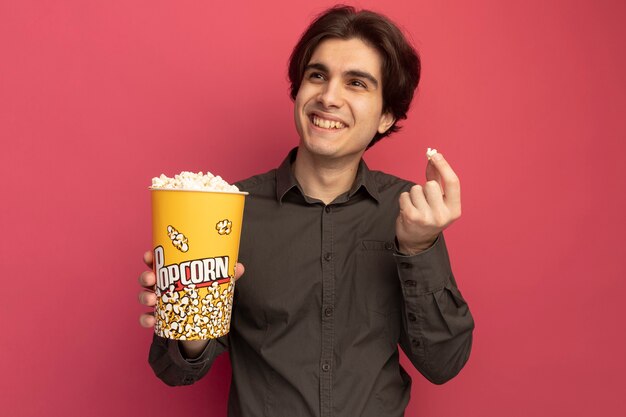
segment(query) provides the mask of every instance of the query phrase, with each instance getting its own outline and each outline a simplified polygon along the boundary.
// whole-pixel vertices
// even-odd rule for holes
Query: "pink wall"
[[[3,184],[0,246],[2,279],[0,349],[0,414],[8,416],[120,416],[225,415],[230,368],[226,357],[220,358],[211,374],[193,387],[169,388],[155,378],[146,361],[151,332],[138,327],[137,277],[142,270],[141,253],[150,246],[148,184],[151,176],[183,170],[212,170],[233,181],[274,167],[296,142],[286,84],[286,60],[298,36],[313,15],[332,3],[328,1],[295,2],[283,0],[232,2],[188,1],[57,1],[7,0],[0,2],[0,162]],[[626,109],[626,3],[619,1],[399,1],[387,2],[382,10],[409,31],[422,56],[424,69],[420,93],[402,132],[376,146],[367,156],[370,166],[422,182],[426,146],[443,150],[460,175],[464,194],[464,217],[448,231],[448,242],[459,283],[477,322],[472,358],[459,376],[444,386],[431,386],[415,371],[409,416],[626,416],[624,389],[626,338],[623,304],[626,274],[624,246]],[[360,1],[359,6],[377,8],[375,1]]]

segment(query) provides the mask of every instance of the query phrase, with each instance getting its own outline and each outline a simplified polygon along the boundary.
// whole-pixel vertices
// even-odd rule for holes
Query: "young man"
[[[236,184],[251,195],[247,200],[240,254],[246,277],[237,282],[230,335],[213,341],[181,342],[154,337],[148,359],[157,376],[169,385],[189,385],[204,376],[219,353],[229,350],[233,373],[229,402],[229,416],[402,416],[409,400],[411,379],[399,364],[398,344],[423,376],[440,385],[457,374],[469,357],[474,326],[472,316],[456,285],[441,232],[461,215],[459,180],[440,153],[428,163],[426,183],[421,186],[367,168],[361,157],[368,147],[397,128],[396,121],[404,119],[419,79],[419,58],[398,29],[381,15],[340,6],[326,12],[311,24],[293,51],[289,68],[295,123],[301,141],[279,168]],[[142,304],[154,306],[155,297],[149,290],[154,284],[154,273],[145,270],[139,280],[147,289],[139,293]],[[153,318],[144,314],[140,320],[145,327],[153,326]],[[151,254],[145,254],[146,263],[151,264]]]

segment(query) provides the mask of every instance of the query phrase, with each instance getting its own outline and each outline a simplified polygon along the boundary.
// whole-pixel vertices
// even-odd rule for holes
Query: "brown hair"
[[[384,137],[399,130],[398,121],[405,119],[419,81],[421,68],[419,56],[396,25],[383,15],[367,10],[356,11],[354,7],[339,5],[325,11],[314,20],[303,34],[292,52],[289,63],[288,74],[291,85],[290,94],[292,99],[295,99],[301,84],[305,68],[318,45],[324,40],[329,38],[348,39],[359,38],[377,50],[382,57],[383,113],[391,113],[395,119],[394,123],[384,134],[376,133],[368,148]]]

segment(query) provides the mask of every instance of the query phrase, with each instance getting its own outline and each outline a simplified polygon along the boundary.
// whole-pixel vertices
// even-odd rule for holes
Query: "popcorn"
[[[182,340],[193,340],[220,337],[228,333],[232,310],[234,278],[231,278],[229,282],[221,285],[215,282],[208,286],[197,288],[192,284],[183,289],[184,294],[179,302],[179,293],[172,284],[167,291],[157,295],[164,306],[156,315],[155,331],[164,337]]]
[[[216,229],[220,235],[227,235],[231,233],[232,226],[232,222],[230,220],[226,219],[221,221],[216,224]]]
[[[237,187],[229,184],[219,176],[215,176],[209,172],[205,174],[202,172],[195,173],[187,171],[184,171],[170,178],[162,174],[158,177],[153,177],[151,189],[176,189],[191,190],[210,191],[233,192],[240,192]]]
[[[183,235],[183,234],[178,232],[172,225],[168,225],[167,229],[167,233],[171,240],[173,245],[182,252],[187,252],[189,248],[188,243],[188,238]]]
[[[438,153],[436,149],[427,148],[426,157],[427,155],[428,160],[432,160],[431,159],[434,155]]]

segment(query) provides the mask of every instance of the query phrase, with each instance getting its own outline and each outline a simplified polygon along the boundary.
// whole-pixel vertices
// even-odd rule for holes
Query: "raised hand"
[[[398,240],[400,252],[407,255],[413,255],[430,247],[442,231],[461,216],[461,207],[460,184],[458,177],[441,154],[437,153],[429,159],[426,171],[426,183],[422,185],[414,185],[409,192],[405,192],[400,195],[399,200],[400,211],[396,223],[396,236]]]

